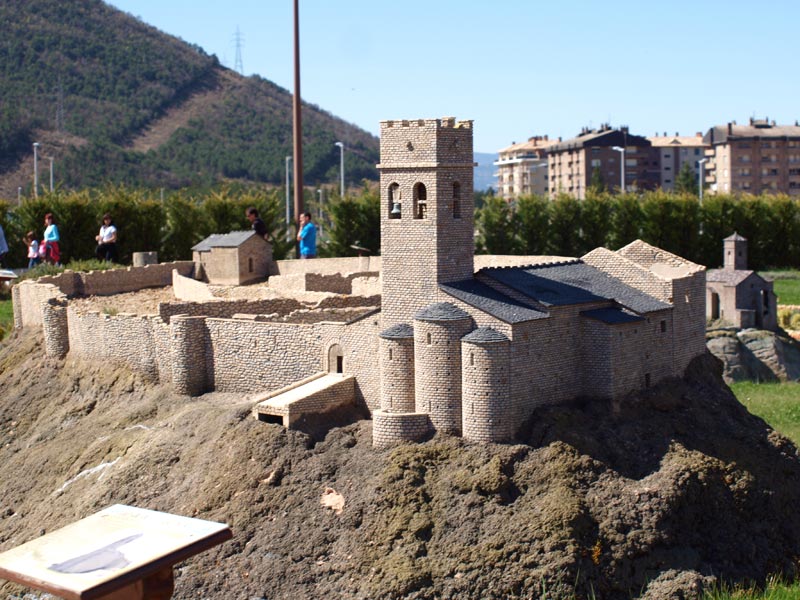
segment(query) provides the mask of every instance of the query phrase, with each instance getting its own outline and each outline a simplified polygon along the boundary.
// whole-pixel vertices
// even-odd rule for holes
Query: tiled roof
[[[392,326],[379,334],[379,337],[386,339],[405,339],[414,337],[414,331],[412,326],[408,324],[403,323]]]
[[[513,324],[547,317],[548,313],[536,310],[517,301],[474,279],[470,279],[457,282],[453,282],[446,284],[440,284],[439,288],[446,293],[504,322]]]
[[[727,286],[736,286],[755,272],[751,270],[716,269],[707,271],[706,278],[706,282],[720,282]]]
[[[480,272],[546,306],[559,306],[600,301],[605,299],[612,300],[638,313],[662,310],[671,306],[644,293],[579,260],[563,263],[553,263],[524,268],[494,268],[484,269]]]
[[[424,321],[451,321],[471,318],[468,314],[453,304],[445,302],[431,304],[416,313],[414,319]]]
[[[644,318],[613,307],[603,308],[580,312],[581,316],[596,320],[609,324],[621,324],[635,322],[644,320]]]
[[[192,250],[200,252],[207,251],[215,247],[238,247],[248,239],[257,234],[250,229],[245,231],[234,231],[224,234],[212,234],[193,247]]]
[[[747,241],[746,238],[745,238],[736,232],[733,233],[733,234],[728,237],[723,240],[725,241]]]
[[[474,330],[465,336],[461,338],[461,341],[476,344],[508,342],[509,340],[506,336],[492,328],[488,327],[481,327]]]

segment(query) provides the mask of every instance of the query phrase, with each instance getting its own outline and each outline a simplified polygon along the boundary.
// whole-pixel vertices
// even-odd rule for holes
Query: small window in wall
[[[429,333],[426,334],[426,340],[428,345],[431,345],[432,340],[430,331]]]
[[[763,314],[769,314],[770,310],[769,297],[769,292],[766,290],[761,290],[762,301],[763,309]]]
[[[453,199],[452,210],[454,219],[461,219],[461,188],[460,183],[454,181],[453,186]]]
[[[401,192],[397,183],[391,183],[388,189],[388,201],[389,219],[401,219]]]
[[[414,185],[413,192],[413,213],[414,219],[423,219],[427,218],[427,191],[425,185],[422,183],[418,183]]]
[[[474,366],[474,353],[471,352],[470,355],[470,363],[469,361],[470,366]]]
[[[651,375],[650,373],[646,373],[645,376],[645,387],[648,388],[651,386]]]
[[[390,361],[393,360],[393,353],[392,349],[389,349],[388,354],[388,358]]]
[[[666,320],[662,320],[660,323],[660,327],[661,333],[665,333],[667,331],[667,327]]]

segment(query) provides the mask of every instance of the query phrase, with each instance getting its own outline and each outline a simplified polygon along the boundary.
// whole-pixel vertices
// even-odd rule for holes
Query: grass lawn
[[[778,304],[800,305],[800,271],[794,270],[787,270],[785,271],[770,271],[758,273],[766,279],[774,282],[774,290],[778,298]]]
[[[13,318],[12,301],[10,298],[7,300],[0,300],[0,341],[4,336],[4,332],[9,331],[13,328]]]
[[[736,396],[748,409],[752,413],[762,418],[774,428],[791,439],[796,444],[800,445],[800,383],[795,382],[783,383],[767,383],[739,382],[730,386]]]
[[[800,598],[800,584],[786,584],[775,582],[770,582],[764,591],[755,591],[751,589],[746,589],[730,591],[724,591],[706,592],[702,600],[795,600]]]

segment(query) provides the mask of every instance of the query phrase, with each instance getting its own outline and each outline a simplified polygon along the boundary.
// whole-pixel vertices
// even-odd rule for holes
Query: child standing
[[[28,248],[27,257],[29,258],[28,269],[32,269],[40,263],[39,248],[39,242],[35,239],[35,235],[33,231],[28,231],[24,239]]]

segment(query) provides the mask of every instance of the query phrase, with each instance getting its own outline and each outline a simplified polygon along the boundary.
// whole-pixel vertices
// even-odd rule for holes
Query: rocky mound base
[[[539,410],[514,445],[473,445],[449,436],[381,452],[371,449],[371,422],[309,424],[310,433],[292,432],[254,420],[242,398],[218,393],[191,400],[109,365],[46,361],[38,336],[14,334],[0,351],[0,550],[10,548],[117,502],[230,523],[235,539],[178,567],[175,598],[529,598],[547,593],[547,598],[693,598],[713,582],[761,581],[771,572],[794,576],[800,552],[800,461],[796,447],[738,404],[722,381],[720,363],[708,354],[692,363],[686,378],[615,403],[586,400],[571,406]],[[21,589],[6,583],[1,594],[21,593]]]
[[[707,332],[707,346],[710,352],[723,362],[723,379],[729,383],[739,381],[758,381],[762,382],[800,380],[800,342],[781,329],[776,332],[764,330],[752,329],[739,330],[731,327],[721,327]]]

